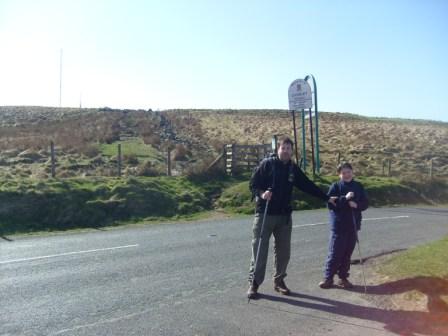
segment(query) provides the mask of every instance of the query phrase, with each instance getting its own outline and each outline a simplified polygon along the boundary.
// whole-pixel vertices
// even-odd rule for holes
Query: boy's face
[[[340,173],[339,175],[341,179],[342,180],[346,182],[350,182],[353,178],[353,171],[351,169],[347,168],[343,168]]]

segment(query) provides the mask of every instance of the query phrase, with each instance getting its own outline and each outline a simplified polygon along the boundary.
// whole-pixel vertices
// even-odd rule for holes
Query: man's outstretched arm
[[[309,179],[308,178],[296,165],[294,175],[295,176],[294,181],[294,185],[300,190],[324,201],[330,201],[330,197],[326,194]]]

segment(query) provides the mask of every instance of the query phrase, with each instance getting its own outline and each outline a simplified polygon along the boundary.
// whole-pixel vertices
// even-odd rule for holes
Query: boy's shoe
[[[325,279],[319,283],[319,287],[323,289],[328,289],[332,287],[333,285],[333,280],[331,279]]]
[[[248,299],[257,299],[258,297],[258,287],[259,287],[256,282],[253,282],[250,286],[248,290],[247,295]]]
[[[290,290],[289,289],[286,285],[283,279],[279,280],[274,282],[274,290],[284,295],[288,295],[290,294]]]
[[[347,279],[340,279],[338,283],[338,285],[345,289],[350,289],[354,288],[354,285]]]

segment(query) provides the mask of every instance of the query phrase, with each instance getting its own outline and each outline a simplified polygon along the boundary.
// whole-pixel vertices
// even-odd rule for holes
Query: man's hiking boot
[[[340,279],[338,283],[339,286],[345,289],[352,289],[354,286],[349,280],[345,278],[346,279]]]
[[[258,297],[258,286],[255,281],[250,286],[247,292],[247,296],[249,300],[253,299],[257,299]]]
[[[290,293],[290,291],[286,285],[283,279],[275,281],[274,282],[274,290],[284,295],[289,295]]]
[[[333,285],[333,280],[331,279],[325,279],[319,283],[319,287],[323,289],[328,289],[332,287]]]

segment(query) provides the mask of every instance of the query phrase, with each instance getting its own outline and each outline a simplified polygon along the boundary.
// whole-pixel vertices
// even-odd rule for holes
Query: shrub
[[[123,157],[123,162],[130,165],[135,165],[139,164],[139,162],[138,157],[134,154],[125,154]]]
[[[89,158],[94,158],[98,156],[101,152],[97,145],[89,145],[81,149],[80,152]]]
[[[153,147],[158,148],[161,144],[161,140],[159,135],[155,134],[147,135],[146,134],[142,136],[143,140],[144,143],[148,145],[152,145]]]
[[[161,166],[160,165],[156,165],[150,161],[145,161],[138,166],[137,171],[137,175],[140,176],[152,177],[153,176],[160,176],[164,174],[164,172]]]
[[[187,148],[182,144],[176,144],[174,152],[174,155],[173,160],[178,161],[184,161],[188,160],[187,155],[191,154],[191,152],[187,150]]]

